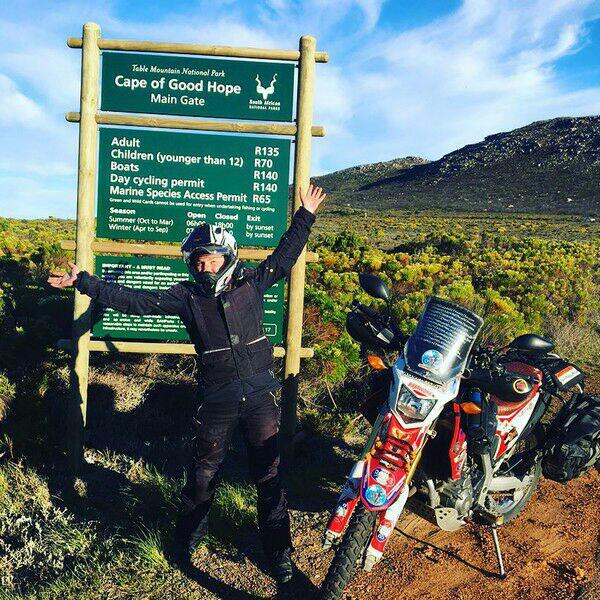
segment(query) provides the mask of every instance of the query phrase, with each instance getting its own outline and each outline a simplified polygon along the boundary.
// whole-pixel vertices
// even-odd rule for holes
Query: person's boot
[[[208,534],[208,513],[200,522],[194,530],[189,534],[188,541],[188,548],[191,556],[198,547],[204,540]]]
[[[187,544],[182,544],[175,541],[168,557],[171,563],[177,568],[184,573],[190,572],[193,567],[192,559],[192,555]]]
[[[174,544],[172,555],[173,560],[178,567],[185,572],[193,567],[192,560],[192,555],[205,538],[208,533],[208,514],[206,514],[194,529],[190,530],[190,516],[179,515],[176,525]]]
[[[270,569],[274,578],[278,584],[285,584],[290,582],[293,577],[293,571],[291,557],[291,548],[286,548],[274,551],[269,554]]]

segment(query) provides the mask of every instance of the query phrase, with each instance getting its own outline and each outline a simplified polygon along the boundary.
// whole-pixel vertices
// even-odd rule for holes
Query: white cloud
[[[373,28],[377,23],[380,17],[382,6],[385,0],[356,0],[356,4],[361,8],[366,18],[365,25],[367,29]]]
[[[307,33],[327,40],[331,47],[344,47],[373,30],[377,24],[381,14],[382,5],[386,0],[268,0],[266,6],[259,6],[257,11],[262,25],[272,30],[274,29],[286,34],[288,40],[296,38]],[[339,24],[344,24],[342,29]]]
[[[306,12],[309,17],[318,10],[320,18],[323,14],[331,15],[331,19],[336,19],[341,21],[347,14],[357,7],[362,13],[361,17],[358,21],[366,19],[365,25],[367,29],[374,27],[379,19],[384,0],[309,0],[306,2],[298,2],[298,9]]]
[[[467,0],[455,13],[423,26],[368,43],[355,57],[355,68],[352,73],[353,104],[361,104],[357,126],[366,131],[370,121],[373,133],[348,157],[348,164],[386,159],[407,154],[416,154],[433,158],[499,130],[508,130],[535,120],[566,115],[590,114],[600,110],[600,88],[565,91],[553,68],[555,61],[575,51],[582,43],[587,2],[560,0],[496,2],[479,0]]]
[[[43,109],[34,101],[20,91],[14,81],[0,72],[0,126],[11,126],[16,125],[29,128],[37,128],[45,126],[45,117]]]

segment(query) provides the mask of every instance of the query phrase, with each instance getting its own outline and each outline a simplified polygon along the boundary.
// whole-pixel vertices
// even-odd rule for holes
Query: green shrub
[[[76,523],[73,515],[53,505],[46,483],[32,470],[22,464],[9,462],[0,467],[0,584],[5,589],[17,592],[38,588],[69,572],[77,564],[93,560],[93,548],[99,544],[98,535],[92,523]]]
[[[11,403],[14,400],[16,389],[15,385],[11,383],[5,373],[0,372],[0,422],[6,417]]]

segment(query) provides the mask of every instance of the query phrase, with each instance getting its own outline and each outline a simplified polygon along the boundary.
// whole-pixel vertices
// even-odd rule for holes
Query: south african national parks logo
[[[258,94],[262,95],[264,101],[266,101],[269,95],[274,94],[274,89],[275,83],[277,79],[277,73],[275,73],[268,87],[263,87],[263,86],[258,74],[257,74],[255,79],[257,83],[256,90]]]
[[[281,111],[281,104],[279,100],[273,100],[268,98],[275,93],[275,87],[278,74],[275,73],[267,87],[263,86],[263,82],[257,73],[255,78],[256,84],[256,94],[262,97],[257,99],[249,98],[249,108],[254,110],[271,111]]]

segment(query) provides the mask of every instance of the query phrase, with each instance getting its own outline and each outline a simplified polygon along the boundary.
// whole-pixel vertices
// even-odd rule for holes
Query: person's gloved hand
[[[71,273],[67,273],[63,274],[52,273],[50,277],[48,277],[48,283],[52,286],[56,288],[63,288],[72,286],[77,279],[78,275],[81,271],[77,265],[71,262],[66,262],[71,270]]]
[[[303,205],[309,212],[314,213],[326,197],[326,195],[320,187],[315,187],[311,183],[306,191],[300,191],[300,199]]]

